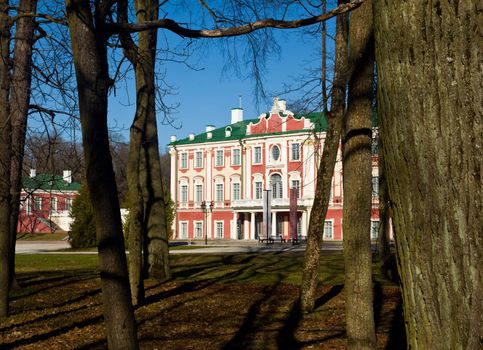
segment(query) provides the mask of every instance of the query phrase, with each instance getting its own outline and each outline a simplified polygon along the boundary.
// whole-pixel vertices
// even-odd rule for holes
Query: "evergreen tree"
[[[70,215],[74,220],[71,227],[70,238],[70,243],[73,248],[81,248],[94,247],[97,245],[96,238],[96,231],[93,216],[93,210],[89,198],[89,194],[86,186],[83,185],[73,203]]]

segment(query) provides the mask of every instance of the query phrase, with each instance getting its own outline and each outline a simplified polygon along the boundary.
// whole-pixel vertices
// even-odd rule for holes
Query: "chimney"
[[[72,183],[72,174],[71,170],[64,170],[63,173],[63,180],[68,183]]]
[[[278,102],[278,106],[281,111],[286,111],[286,100],[280,99]]]
[[[194,140],[195,136],[195,134],[194,133],[190,133],[189,136],[189,140],[192,141]]]
[[[36,169],[31,168],[30,171],[30,178],[32,178],[36,177]]]
[[[211,139],[212,137],[212,131],[216,128],[212,125],[207,125],[206,127],[207,139]]]
[[[176,142],[176,135],[171,135],[170,140],[170,142]]]
[[[243,109],[241,108],[232,108],[231,111],[231,124],[232,124],[243,121]]]

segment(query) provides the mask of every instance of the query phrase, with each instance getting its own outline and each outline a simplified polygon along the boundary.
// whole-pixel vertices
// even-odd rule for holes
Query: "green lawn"
[[[317,290],[316,308],[314,313],[303,316],[298,311],[297,304],[303,259],[303,252],[283,252],[275,253],[206,255],[202,254],[187,254],[171,256],[173,280],[164,282],[145,280],[146,301],[143,305],[135,308],[135,312],[141,349],[160,349],[167,350],[190,349],[339,349],[345,347],[345,302],[343,286],[343,258],[341,252],[324,252],[321,258],[320,279],[324,282]],[[16,272],[21,289],[10,294],[11,317],[0,321],[0,349],[105,349],[106,345],[103,317],[102,298],[97,255],[64,254],[27,255],[16,255]],[[377,323],[378,349],[406,349],[399,288],[375,273],[375,312]]]
[[[257,283],[268,283],[281,282],[293,284],[299,284],[301,279],[304,254],[300,252],[283,252],[285,253],[235,254],[219,254],[215,255],[199,254],[170,255],[173,276],[175,280],[189,280],[193,281],[208,280],[224,283],[240,282]],[[33,255],[22,254],[16,256],[16,273],[53,272],[94,271],[98,271],[98,255],[63,254]],[[344,281],[344,267],[342,252],[325,252],[321,255],[320,272],[320,278],[326,285],[341,285]],[[380,274],[377,263],[374,263],[373,268],[375,281],[383,285],[395,285]],[[177,249],[195,249],[195,246],[184,246]]]

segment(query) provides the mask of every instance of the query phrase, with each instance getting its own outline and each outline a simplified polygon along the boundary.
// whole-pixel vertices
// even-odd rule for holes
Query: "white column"
[[[205,196],[207,204],[214,200],[213,196],[212,195],[213,177],[212,170],[212,159],[211,152],[212,152],[211,148],[206,148],[205,150],[206,158],[205,171],[206,169],[205,187],[206,187],[205,191]]]
[[[250,214],[250,239],[255,239],[255,214],[256,213],[252,212]]]
[[[245,150],[246,154],[244,166],[245,166],[244,179],[245,183],[243,187],[244,192],[242,195],[242,199],[251,199],[252,197],[250,196],[252,183],[252,175],[251,170],[252,156],[251,158],[252,151],[251,147],[245,147]]]
[[[276,235],[276,212],[272,212],[272,217],[271,234],[274,238]]]
[[[233,212],[233,217],[231,227],[231,233],[230,235],[231,239],[236,239],[236,231],[237,213],[235,212]]]
[[[247,218],[247,214],[245,212],[244,217],[244,222],[243,227],[244,225],[244,230],[243,239],[246,240],[250,238],[250,234],[249,229],[250,231],[249,223]]]
[[[306,237],[307,235],[307,229],[308,231],[307,222],[307,213],[304,209],[304,211],[302,211],[301,222],[301,235]]]

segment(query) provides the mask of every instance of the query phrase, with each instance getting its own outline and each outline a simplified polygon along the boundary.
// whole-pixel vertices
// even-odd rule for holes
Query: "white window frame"
[[[203,152],[201,151],[197,151],[196,150],[194,160],[195,158],[194,164],[194,168],[202,168],[203,166]]]
[[[199,183],[195,183],[194,190],[194,194],[195,202],[197,203],[201,203],[203,200],[203,185]]]
[[[215,183],[215,202],[218,203],[223,203],[224,201],[224,184],[222,183]],[[220,189],[221,187],[221,191]]]
[[[378,220],[371,220],[371,225],[370,236],[371,240],[377,240],[378,236],[380,221]],[[376,228],[376,229],[374,232],[374,228]]]
[[[278,144],[274,144],[270,149],[270,158],[273,163],[277,163],[281,162],[282,153],[281,148]],[[276,159],[274,156],[274,152],[276,148],[278,153],[278,155]]]
[[[204,237],[203,232],[203,221],[194,221],[193,224],[193,237],[199,239],[203,238]]]
[[[188,221],[180,221],[179,224],[179,239],[187,239],[188,237]]]
[[[51,211],[56,212],[58,211],[58,198],[54,196],[52,197],[51,197],[50,201]]]
[[[232,166],[240,166],[241,164],[241,149],[239,148],[233,148],[232,151]]]
[[[180,169],[188,169],[188,165],[189,161],[188,153],[187,152],[184,152],[180,153]]]
[[[379,195],[379,177],[377,176],[372,176],[372,197],[378,197]]]
[[[283,195],[284,195],[283,184],[283,178],[281,174],[275,173],[270,175],[270,188],[272,191],[272,198],[275,199],[279,199],[284,198]],[[279,183],[279,187],[277,186],[276,188],[275,182],[272,181],[272,178],[276,176],[279,176],[281,180],[276,182]],[[278,193],[277,191],[278,189]]]
[[[325,220],[324,223],[323,234],[323,238],[326,239],[334,239],[334,224],[333,220]],[[330,228],[330,232],[329,233],[328,228]],[[329,224],[330,224],[330,226],[326,226]]]
[[[216,150],[215,151],[215,167],[223,167],[224,165],[224,150],[222,149],[218,149]],[[221,157],[218,156],[221,154]]]
[[[69,211],[72,209],[73,199],[70,197],[66,197],[66,207],[65,209]]]
[[[215,238],[220,239],[222,239],[224,236],[224,221],[221,221],[217,220],[214,222],[215,230]]]
[[[293,161],[300,161],[300,156],[301,150],[300,143],[296,142],[292,143],[291,142],[290,149],[290,160]],[[296,145],[297,147],[297,152],[296,150],[297,157],[294,157],[295,147]]]
[[[180,186],[180,204],[187,204],[189,200],[188,188],[188,184],[186,183],[181,183]]]
[[[254,146],[253,151],[253,164],[262,164],[263,159],[262,154],[262,147],[260,146]],[[258,156],[259,159],[257,159],[257,154]],[[259,150],[259,152],[256,151]]]
[[[292,180],[291,181],[291,188],[295,188],[297,189],[296,194],[296,198],[300,198],[300,179],[294,179]],[[298,184],[296,187],[295,184]]]
[[[34,210],[39,211],[43,210],[42,209],[43,203],[43,198],[38,196],[37,196],[35,197],[34,198]]]
[[[263,182],[261,181],[254,181],[254,199],[262,199],[263,197]],[[259,187],[258,185],[259,183]]]
[[[242,197],[240,197],[241,191],[241,183],[239,182],[233,182],[232,185],[232,196],[231,201],[238,200]]]

